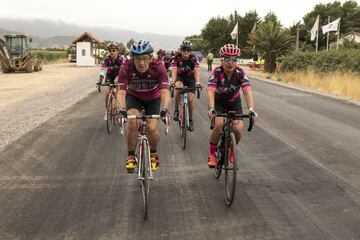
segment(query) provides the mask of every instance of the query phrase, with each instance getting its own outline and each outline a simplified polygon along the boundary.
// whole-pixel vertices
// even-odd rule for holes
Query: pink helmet
[[[235,45],[233,44],[225,44],[220,50],[220,55],[223,57],[239,57],[241,53],[240,49]]]

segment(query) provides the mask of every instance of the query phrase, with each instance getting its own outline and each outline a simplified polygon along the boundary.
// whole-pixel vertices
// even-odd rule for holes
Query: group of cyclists
[[[135,147],[138,135],[136,121],[132,119],[127,120],[127,115],[139,115],[143,108],[146,115],[152,115],[159,114],[165,123],[170,117],[170,98],[169,89],[187,87],[194,88],[201,87],[200,78],[200,68],[198,59],[191,53],[193,49],[192,43],[186,40],[181,43],[179,51],[173,54],[165,62],[165,55],[155,58],[153,45],[148,41],[141,40],[132,44],[130,51],[130,59],[124,59],[119,53],[119,46],[113,42],[107,45],[108,54],[101,63],[100,82],[111,83],[118,83],[117,105],[118,111],[117,124],[127,122],[126,131],[128,156],[125,162],[125,167],[130,174],[136,168],[135,153]],[[236,113],[242,113],[240,90],[242,91],[251,115],[255,119],[257,115],[254,109],[254,102],[248,77],[244,70],[236,64],[241,53],[240,48],[233,44],[226,44],[220,49],[221,65],[212,70],[208,80],[208,116],[210,120],[215,119],[215,125],[210,135],[208,165],[211,169],[216,166],[215,153],[217,144],[219,140],[223,124],[223,119],[215,114],[229,111],[236,111]],[[160,164],[157,148],[160,137],[157,126],[159,121],[155,119],[149,119],[147,125],[151,159],[151,167],[153,171],[157,171]],[[188,95],[189,105],[189,131],[194,131],[193,115],[195,103],[195,90]],[[244,123],[240,118],[234,122],[233,128],[238,144],[243,133]],[[174,112],[172,117],[175,121],[179,121],[179,106],[181,99],[180,91],[175,90]],[[105,112],[109,111],[107,101],[110,91],[110,87],[106,87],[105,94]]]

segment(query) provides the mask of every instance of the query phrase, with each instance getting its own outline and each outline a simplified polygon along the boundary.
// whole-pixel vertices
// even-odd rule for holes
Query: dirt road
[[[52,64],[50,65],[45,65],[43,71],[31,73],[0,74],[0,135],[0,151],[8,144],[19,138],[23,134],[44,122],[51,117],[64,110],[84,97],[94,90],[99,67],[77,67],[73,64]]]

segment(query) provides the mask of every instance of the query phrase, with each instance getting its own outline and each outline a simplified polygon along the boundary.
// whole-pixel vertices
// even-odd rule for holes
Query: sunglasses
[[[116,49],[110,49],[109,52],[116,52],[118,50]]]
[[[229,62],[233,63],[236,63],[237,62],[237,58],[235,57],[225,57],[221,59],[226,63],[231,63]]]
[[[148,56],[144,56],[146,57],[135,57],[133,58],[134,62],[138,62],[145,61],[143,62],[148,62],[152,59]]]
[[[181,49],[181,51],[186,52],[191,52],[191,49]]]

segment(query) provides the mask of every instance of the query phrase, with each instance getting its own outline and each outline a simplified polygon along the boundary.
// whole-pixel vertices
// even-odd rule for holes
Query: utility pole
[[[299,25],[297,25],[297,29],[296,42],[296,51],[300,50],[299,49]]]
[[[327,33],[327,43],[326,48],[328,52],[329,50],[329,30]],[[330,22],[330,16],[328,16],[328,25]]]

